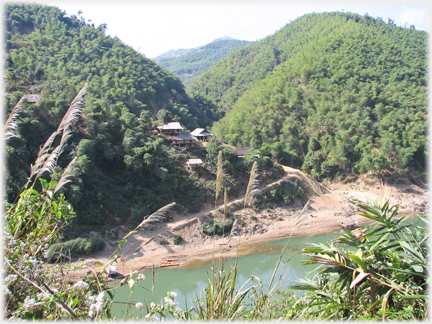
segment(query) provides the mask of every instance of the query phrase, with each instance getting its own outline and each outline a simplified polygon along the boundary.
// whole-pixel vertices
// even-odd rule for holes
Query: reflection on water
[[[304,265],[300,262],[303,258],[298,252],[309,243],[315,243],[326,242],[337,237],[337,232],[309,237],[299,237],[262,243],[253,246],[250,254],[236,258],[225,259],[225,269],[229,271],[237,260],[238,266],[237,282],[241,285],[254,275],[261,280],[266,288],[270,281],[279,258],[284,248],[282,259],[275,278],[283,280],[285,286],[296,282],[298,278],[302,278],[315,267],[310,265]],[[177,293],[177,300],[183,310],[192,306],[192,301],[204,296],[204,290],[207,286],[207,279],[211,277],[209,270],[214,263],[210,260],[194,260],[181,267],[171,268],[161,268],[155,269],[156,279],[154,292],[152,289],[152,270],[143,271],[147,279],[143,282],[137,282],[132,293],[127,285],[116,288],[114,301],[128,301],[132,303],[130,310],[135,309],[135,303],[140,302],[148,305],[152,302],[160,302],[169,290]],[[113,308],[113,315],[120,319],[128,307],[124,304],[115,304]]]

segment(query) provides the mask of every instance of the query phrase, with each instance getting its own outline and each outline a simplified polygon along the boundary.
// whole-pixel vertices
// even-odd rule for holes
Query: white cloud
[[[428,11],[426,7],[420,8],[408,8],[404,6],[403,11],[395,22],[398,26],[408,27],[412,25],[416,26],[416,29],[426,29],[427,21],[427,15]]]

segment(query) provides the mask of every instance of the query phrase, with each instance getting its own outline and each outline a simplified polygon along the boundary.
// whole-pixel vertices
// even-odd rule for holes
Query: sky
[[[363,15],[367,13],[373,17],[381,17],[386,22],[389,17],[399,26],[407,26],[414,25],[416,29],[430,31],[428,20],[430,9],[426,1],[384,1],[330,1],[319,1],[303,0],[299,6],[299,1],[287,0],[283,1],[271,0],[264,1],[250,0],[195,1],[191,0],[135,0],[112,1],[76,0],[42,0],[33,2],[56,6],[65,11],[69,15],[76,14],[81,10],[86,21],[90,20],[97,26],[103,23],[107,24],[106,34],[120,39],[125,43],[149,58],[153,58],[172,49],[193,48],[207,44],[220,37],[228,36],[241,40],[254,41],[262,39],[278,31],[288,23],[303,15],[314,12],[343,11],[357,13]]]

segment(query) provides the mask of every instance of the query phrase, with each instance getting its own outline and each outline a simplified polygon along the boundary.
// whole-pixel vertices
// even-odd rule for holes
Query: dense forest
[[[232,52],[249,44],[251,42],[231,39],[223,40],[214,41],[208,44],[186,54],[176,57],[162,58],[156,62],[163,66],[180,78],[183,84],[187,85],[198,79],[199,75],[200,75],[209,69],[219,61],[227,56]]]
[[[5,100],[9,113],[24,94],[39,93],[41,98],[35,103],[23,103],[18,122],[19,136],[8,140],[6,147],[6,193],[9,201],[13,201],[28,177],[30,164],[34,162],[40,147],[54,130],[77,92],[87,82],[86,109],[53,174],[54,179],[73,158],[77,157],[75,181],[67,189],[68,198],[77,210],[77,222],[84,224],[104,224],[107,217],[114,222],[133,221],[171,201],[184,202],[189,210],[196,210],[214,195],[214,179],[190,175],[183,165],[188,158],[204,158],[211,169],[214,165],[217,148],[223,148],[227,169],[231,174],[225,186],[234,193],[242,184],[236,182],[234,175],[245,174],[253,161],[239,160],[232,148],[215,143],[208,148],[171,149],[168,139],[158,136],[148,136],[151,125],[169,121],[179,121],[187,130],[211,126],[215,135],[229,145],[250,146],[261,152],[261,166],[269,171],[275,162],[301,168],[316,178],[335,177],[352,173],[380,172],[400,168],[422,169],[425,165],[426,149],[426,45],[427,33],[410,28],[396,27],[390,18],[387,23],[379,19],[348,13],[309,14],[299,18],[269,37],[242,47],[221,60],[185,90],[179,78],[122,43],[119,39],[105,36],[105,25],[95,26],[79,14],[68,17],[59,8],[37,5],[10,4],[6,8]]]
[[[394,22],[348,13],[309,14],[299,18],[271,36],[238,49],[200,76],[187,90],[177,76],[114,38],[105,36],[106,25],[95,26],[80,14],[68,16],[58,8],[32,4],[8,4],[5,8],[6,27],[4,65],[6,121],[4,128],[5,179],[4,250],[4,320],[107,320],[178,321],[345,320],[425,320],[429,317],[428,262],[428,219],[419,215],[416,224],[408,224],[409,215],[402,217],[402,205],[391,205],[390,200],[350,200],[359,215],[373,221],[354,231],[343,225],[337,238],[302,249],[304,265],[318,266],[290,289],[304,291],[302,297],[286,290],[283,281],[290,268],[283,251],[298,252],[297,245],[288,245],[295,230],[304,218],[309,203],[298,205],[300,210],[268,284],[253,274],[247,281],[238,272],[238,257],[231,267],[225,261],[235,235],[239,241],[231,250],[239,254],[243,225],[251,220],[253,227],[263,229],[255,215],[247,212],[264,208],[272,224],[282,219],[269,208],[277,204],[291,210],[290,203],[304,197],[304,189],[297,180],[281,179],[282,168],[278,163],[301,168],[315,178],[334,178],[373,171],[379,175],[387,171],[425,175],[427,102],[426,55],[428,33],[395,26]],[[156,275],[154,259],[147,281],[153,302],[141,297],[136,304],[131,293],[146,276],[130,268],[126,276],[117,272],[115,266],[128,261],[120,251],[131,235],[170,220],[175,212],[189,214],[215,202],[215,215],[200,213],[213,224],[191,217],[176,228],[184,228],[195,222],[203,234],[213,236],[212,266],[207,270],[207,282],[188,307],[180,309],[176,291],[169,291],[162,301],[155,300]],[[172,146],[172,138],[155,130],[156,126],[172,121],[180,122],[187,130],[203,127],[217,135],[209,143],[183,148]],[[106,242],[97,235],[120,226],[127,227],[122,240],[113,231],[105,236],[118,243],[113,253],[103,261],[74,262],[76,257],[102,250]],[[205,160],[205,169],[195,173],[184,166],[191,157]],[[269,190],[256,190],[258,181],[277,179]],[[128,297],[113,300],[119,286],[131,289]],[[118,319],[112,310],[116,302],[128,307]],[[216,254],[216,235],[224,236],[220,256]],[[183,242],[180,233],[171,233],[173,246]],[[169,245],[163,248],[174,257],[188,248],[173,250]],[[241,146],[250,153],[240,158],[233,145]],[[229,208],[228,197],[244,197]],[[133,256],[157,235],[126,257]],[[242,212],[234,219],[231,213],[238,208]],[[197,245],[200,250],[207,244],[206,238]],[[162,236],[157,244],[170,244]]]
[[[348,13],[305,14],[270,37],[242,48],[217,64],[198,79],[189,89],[191,93],[199,92],[217,104],[220,110],[228,110],[227,115],[212,127],[212,131],[226,143],[241,146],[251,146],[272,157],[283,164],[299,167],[316,178],[334,177],[340,175],[365,173],[371,170],[379,172],[393,168],[425,168],[426,148],[427,80],[426,71],[427,33],[410,28],[397,27],[390,18],[387,23],[379,19]]]
[[[5,85],[7,114],[23,96],[32,93],[39,94],[40,98],[36,103],[22,102],[17,123],[18,136],[9,139],[5,146],[6,162],[6,194],[9,201],[14,201],[27,178],[41,146],[56,128],[73,99],[84,84],[88,84],[84,112],[53,173],[53,179],[58,178],[67,164],[76,156],[74,181],[66,189],[66,195],[78,214],[74,222],[86,225],[111,225],[119,222],[136,224],[144,216],[173,201],[190,210],[197,210],[206,201],[214,196],[214,178],[212,174],[202,175],[192,175],[183,167],[188,158],[203,158],[210,166],[216,155],[204,148],[171,149],[169,139],[148,135],[152,125],[170,121],[178,121],[188,130],[208,126],[220,117],[215,105],[200,95],[192,97],[186,94],[182,83],[176,76],[122,43],[119,39],[105,36],[105,25],[95,26],[87,22],[80,14],[68,17],[58,8],[40,5],[8,4],[6,8],[6,26]],[[240,187],[233,176],[236,172],[246,176],[243,161],[239,160],[232,149],[225,148],[225,155],[232,154],[231,162],[227,159],[227,171],[232,170],[226,184],[230,191]]]

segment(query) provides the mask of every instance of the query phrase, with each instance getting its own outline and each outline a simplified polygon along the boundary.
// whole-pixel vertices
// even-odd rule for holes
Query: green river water
[[[114,316],[120,320],[128,309],[130,313],[135,313],[135,303],[140,302],[147,306],[152,302],[158,303],[165,297],[168,291],[176,292],[180,308],[184,309],[192,307],[192,301],[204,295],[204,289],[207,285],[208,271],[213,264],[212,260],[206,261],[199,260],[192,261],[181,267],[163,268],[155,269],[156,280],[154,293],[152,290],[152,269],[142,272],[146,277],[145,281],[136,282],[132,293],[127,284],[116,289],[114,295],[114,300],[123,303],[115,303],[112,310]],[[237,282],[241,285],[254,275],[264,283],[266,289],[271,278],[283,248],[287,245],[282,259],[288,261],[279,266],[276,278],[284,275],[283,283],[287,286],[296,282],[316,266],[304,265],[299,262],[306,257],[297,253],[309,243],[323,243],[338,237],[338,232],[314,236],[293,238],[274,241],[254,245],[253,253],[238,258],[238,271]],[[226,258],[225,263],[225,269],[230,270],[237,258]],[[128,306],[125,302],[133,303]]]

